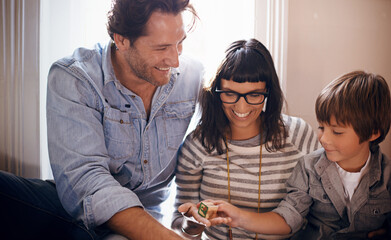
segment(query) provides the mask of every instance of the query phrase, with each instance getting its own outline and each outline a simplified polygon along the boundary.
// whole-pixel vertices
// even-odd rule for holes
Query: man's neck
[[[112,47],[111,52],[111,60],[115,75],[122,85],[139,96],[142,100],[144,105],[145,111],[149,119],[151,107],[152,99],[157,87],[146,81],[141,79],[134,75],[134,74],[129,67],[125,60],[121,55],[116,53],[115,47]]]

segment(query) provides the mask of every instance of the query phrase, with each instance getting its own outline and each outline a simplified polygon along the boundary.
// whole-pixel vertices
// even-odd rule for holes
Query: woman
[[[299,159],[319,147],[314,133],[309,125],[299,118],[281,115],[284,99],[270,53],[260,42],[254,39],[246,41],[242,40],[232,43],[226,52],[226,56],[209,86],[204,88],[200,101],[202,116],[195,130],[186,139],[179,153],[176,178],[177,188],[176,206],[182,205],[177,209],[189,216],[198,214],[195,204],[205,199],[220,199],[227,200],[238,207],[257,212],[269,211],[276,207],[286,194],[285,183]],[[205,234],[211,239],[227,239],[231,234],[234,239],[275,238],[284,238],[284,236],[260,236],[242,229],[230,229],[226,226],[213,226],[204,230]],[[173,228],[179,227],[182,217],[176,217],[173,222]]]

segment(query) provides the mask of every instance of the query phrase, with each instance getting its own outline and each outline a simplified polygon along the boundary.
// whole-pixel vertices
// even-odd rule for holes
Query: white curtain
[[[0,64],[1,68],[0,75],[0,169],[26,177],[40,177],[39,113],[39,0],[1,0],[0,11],[1,28],[0,47]]]

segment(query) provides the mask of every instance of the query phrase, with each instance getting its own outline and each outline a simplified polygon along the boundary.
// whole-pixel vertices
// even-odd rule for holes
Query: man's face
[[[146,81],[155,86],[160,86],[168,83],[171,75],[171,68],[177,68],[179,65],[179,56],[182,51],[182,43],[186,37],[181,14],[175,15],[158,12],[154,12],[150,18],[146,25],[146,35],[138,38],[124,55],[126,62],[135,76],[141,80]]]

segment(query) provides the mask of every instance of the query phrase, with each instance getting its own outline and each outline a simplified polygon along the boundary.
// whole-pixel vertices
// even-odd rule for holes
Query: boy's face
[[[351,125],[346,126],[338,125],[333,115],[330,120],[330,126],[326,123],[319,123],[318,134],[318,139],[325,150],[327,157],[330,161],[336,162],[340,167],[347,171],[352,172],[356,172],[360,171],[363,166],[368,158],[369,154],[369,142],[372,141],[372,138],[368,140],[361,143],[359,137],[356,133]]]

